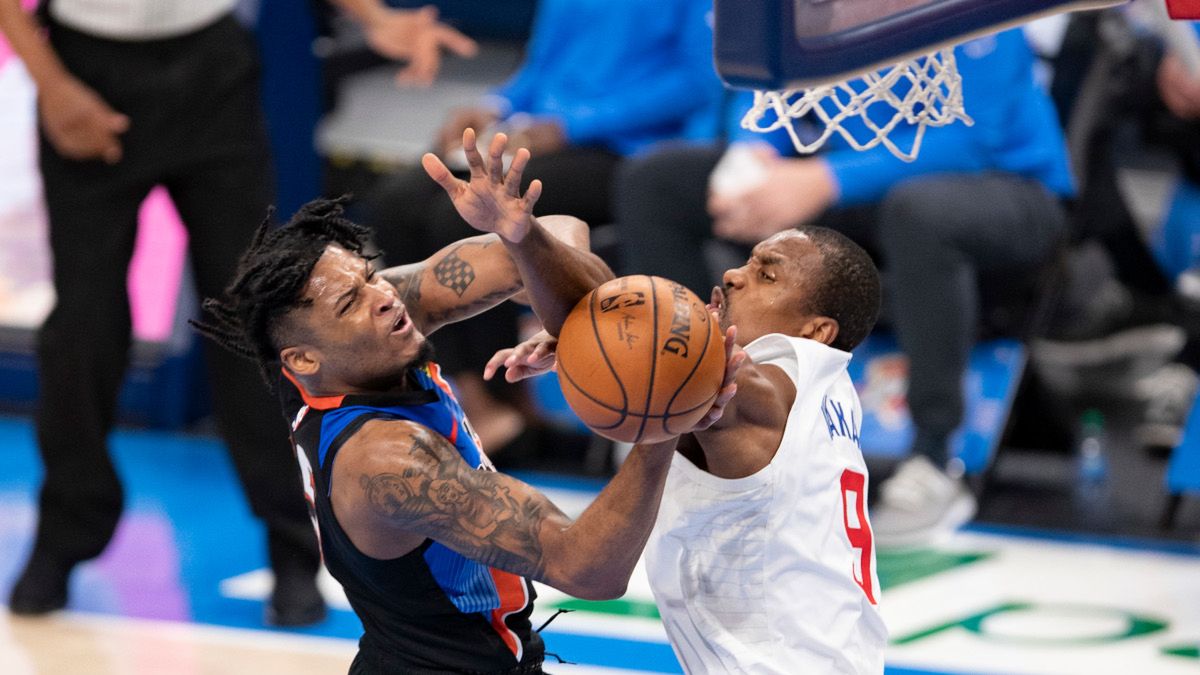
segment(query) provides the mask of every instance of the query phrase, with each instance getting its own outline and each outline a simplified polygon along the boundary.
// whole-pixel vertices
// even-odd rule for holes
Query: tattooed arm
[[[333,469],[333,506],[339,523],[362,554],[388,560],[409,553],[428,537],[476,561],[546,583],[578,598],[601,599],[621,596],[654,523],[665,477],[675,442],[635,447],[613,480],[575,522],[531,486],[504,474],[469,467],[445,439],[422,426],[408,421],[374,420],[364,425],[339,451]]]
[[[549,234],[539,219],[533,216],[533,208],[542,190],[541,180],[532,180],[523,196],[520,192],[521,177],[531,155],[525,148],[517,149],[508,172],[504,173],[502,157],[508,140],[503,133],[493,137],[486,164],[478,149],[473,130],[467,128],[463,134],[463,146],[470,170],[470,181],[458,180],[434,154],[423,155],[422,163],[426,171],[449,195],[455,208],[467,223],[478,230],[497,233],[517,265],[532,307],[548,333],[556,336],[569,312],[583,296],[597,286],[613,277],[613,273],[601,259],[589,252],[568,246]]]
[[[521,292],[524,286],[518,267],[511,254],[494,233],[463,239],[442,249],[424,261],[382,270],[381,275],[394,285],[419,330],[427,335],[444,325],[469,318],[486,310]],[[570,247],[587,251],[589,246],[589,231],[584,221],[568,216],[546,216],[540,219],[548,235]]]
[[[468,466],[447,439],[412,421],[371,419],[343,445],[334,462],[332,502],[337,521],[361,553],[377,559],[393,559],[413,551],[428,537],[474,560],[545,583],[582,599],[607,599],[621,596],[655,522],[665,478],[678,439],[634,447],[616,474],[587,509],[574,522],[534,488],[507,475]],[[734,350],[736,331],[731,327],[726,334],[726,373],[712,409],[687,432],[706,429],[716,422],[737,391],[737,375],[746,358],[744,352]]]

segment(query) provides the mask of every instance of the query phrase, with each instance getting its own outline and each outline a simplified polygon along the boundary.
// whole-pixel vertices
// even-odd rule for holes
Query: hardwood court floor
[[[262,530],[249,513],[220,444],[209,438],[124,430],[114,435],[114,456],[127,488],[127,510],[115,539],[103,556],[80,567],[72,579],[70,610],[40,619],[20,619],[0,611],[0,675],[92,675],[292,673],[345,673],[361,628],[335,581],[322,579],[331,610],[328,620],[304,630],[270,630],[262,625],[263,602],[272,584],[262,545]],[[1192,544],[1109,538],[978,525],[937,546],[917,551],[880,551],[878,557],[884,615],[892,635],[887,673],[1190,673],[1200,668],[1200,549]],[[543,632],[549,650],[580,665],[552,665],[547,668],[558,675],[632,675],[682,672],[666,641],[644,574],[638,570],[624,599],[603,603],[582,602],[540,587],[535,626],[559,609],[570,609]],[[34,499],[40,471],[28,421],[0,417],[0,447],[4,448],[5,471],[0,473],[0,602],[5,597],[27,554],[36,518]],[[527,475],[569,514],[583,509],[599,487],[595,481]]]

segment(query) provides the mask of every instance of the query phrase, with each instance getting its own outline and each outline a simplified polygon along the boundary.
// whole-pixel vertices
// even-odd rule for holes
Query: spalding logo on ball
[[[690,428],[709,410],[719,391],[725,367],[724,335],[702,301],[684,286],[660,277],[637,275],[612,279],[585,296],[570,313],[561,330],[557,348],[557,370],[562,391],[569,406],[587,426],[600,435],[618,441],[641,443],[661,441]]]

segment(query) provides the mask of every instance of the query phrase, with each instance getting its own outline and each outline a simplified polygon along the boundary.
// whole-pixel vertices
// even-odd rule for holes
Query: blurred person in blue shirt
[[[453,165],[465,127],[475,128],[487,142],[489,130],[508,133],[510,147],[528,147],[533,157],[524,175],[542,180],[547,185],[536,214],[569,213],[593,225],[610,223],[611,186],[619,161],[669,139],[711,139],[716,135],[721,89],[713,86],[711,0],[543,0],[538,6],[525,60],[510,80],[479,101],[451,113],[434,140],[434,151]],[[486,386],[479,374],[487,360],[497,349],[516,343],[516,308],[509,305],[482,318],[452,326],[439,344],[439,356],[450,375],[485,447],[494,452],[517,438],[525,427],[524,416],[502,399],[518,395],[506,382]],[[436,183],[431,182],[418,165],[386,178],[361,204],[358,219],[372,227],[387,264],[431,253],[470,233]]]
[[[916,432],[911,456],[882,487],[881,499],[871,514],[877,542],[882,546],[919,544],[938,532],[961,525],[973,516],[976,502],[962,480],[960,463],[949,461],[946,442],[963,420],[962,380],[970,350],[980,330],[979,275],[1001,275],[1008,283],[1027,278],[1048,258],[1065,229],[1064,199],[1074,194],[1065,143],[1050,99],[1033,77],[1034,56],[1021,29],[969,41],[955,49],[970,126],[960,123],[927,130],[917,160],[906,164],[881,145],[862,153],[849,147],[835,134],[820,155],[796,158],[786,135],[756,136],[757,177],[752,184],[722,191],[714,171],[726,150],[725,146],[674,147],[628,163],[618,178],[616,207],[625,271],[660,275],[680,281],[705,297],[716,277],[693,256],[715,239],[747,245],[787,228],[810,222],[840,230],[874,253],[885,271],[885,296],[901,346],[911,362],[908,400]],[[898,147],[910,148],[916,128],[902,124],[890,134]],[[749,134],[728,124],[732,150]]]

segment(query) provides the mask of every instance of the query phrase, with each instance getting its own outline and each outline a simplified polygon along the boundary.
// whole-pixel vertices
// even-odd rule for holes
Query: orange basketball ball
[[[560,332],[557,349],[557,372],[565,400],[580,419],[596,433],[614,440],[636,443],[661,441],[688,429],[709,410],[719,392],[725,365],[723,333],[700,299],[681,284],[659,277],[637,275],[612,279],[585,296],[570,313]]]

